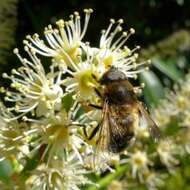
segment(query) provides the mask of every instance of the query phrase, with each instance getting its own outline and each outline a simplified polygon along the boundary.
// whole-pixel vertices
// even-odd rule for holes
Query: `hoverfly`
[[[139,127],[139,121],[141,117],[145,118],[147,125],[151,134],[156,140],[159,139],[160,135],[159,129],[143,106],[142,102],[139,101],[134,91],[134,87],[132,85],[128,80],[125,74],[112,66],[107,72],[103,74],[103,75],[99,81],[103,88],[103,93],[101,94],[103,102],[102,113],[102,120],[98,127],[96,127],[92,133],[89,138],[92,139],[95,134],[98,133],[96,144],[97,142],[97,149],[114,153],[119,153],[126,149],[126,147],[130,144],[131,140],[135,135],[135,127]]]

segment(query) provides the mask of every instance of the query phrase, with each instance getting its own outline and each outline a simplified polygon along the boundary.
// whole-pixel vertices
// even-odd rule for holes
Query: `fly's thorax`
[[[105,73],[103,75],[100,80],[100,84],[104,85],[108,85],[113,83],[114,82],[118,82],[126,80],[127,78],[125,74],[117,69],[113,67],[111,68]]]
[[[135,100],[135,96],[133,91],[128,89],[125,83],[119,82],[114,82],[105,86],[105,90],[104,97],[110,105],[111,104],[119,105],[126,104],[133,104],[133,103]]]

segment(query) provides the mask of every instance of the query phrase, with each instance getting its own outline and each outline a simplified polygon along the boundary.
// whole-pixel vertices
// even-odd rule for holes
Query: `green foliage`
[[[1,161],[0,164],[0,180],[5,181],[3,182],[7,182],[8,181],[10,176],[11,176],[13,172],[13,168],[11,162],[8,160],[3,160],[5,161]]]
[[[157,105],[159,103],[159,99],[163,98],[164,96],[164,92],[163,87],[160,80],[159,79],[155,74],[154,72],[150,71],[146,71],[140,74],[140,81],[144,83],[145,84],[144,93],[145,99],[147,103],[147,104],[152,105]]]

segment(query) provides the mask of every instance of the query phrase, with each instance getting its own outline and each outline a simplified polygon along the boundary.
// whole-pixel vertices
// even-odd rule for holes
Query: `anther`
[[[114,19],[110,19],[110,21],[113,25],[115,22],[115,20]]]
[[[35,39],[39,38],[39,36],[36,32],[33,36],[34,39],[35,37]]]
[[[76,10],[74,13],[75,16],[79,16],[79,14]]]
[[[19,53],[19,49],[17,48],[16,47],[13,51],[14,54],[18,54]]]
[[[16,74],[17,73],[16,69],[12,69],[11,72],[12,74]]]
[[[72,21],[74,17],[74,16],[72,14],[69,16]]]
[[[131,28],[129,29],[131,30],[129,30],[131,34],[134,34],[135,33],[135,29]]]
[[[29,43],[27,40],[23,40],[23,44],[26,45],[30,44]]]
[[[8,77],[7,73],[3,73],[2,76],[4,78],[8,78]]]
[[[122,31],[122,27],[120,26],[118,26],[117,29],[118,32]]]
[[[122,24],[124,22],[123,19],[119,19],[118,22],[120,24]]]
[[[30,35],[26,35],[26,39],[31,39],[31,36]]]
[[[23,115],[22,120],[26,122],[28,119],[25,115],[24,117]]]
[[[127,32],[123,32],[122,36],[123,35],[125,37],[128,35]]]
[[[60,27],[64,27],[64,20],[62,19],[59,20],[55,23]]]
[[[52,25],[48,25],[48,29],[52,29]]]
[[[30,51],[29,50],[28,46],[24,46],[24,50],[26,51]]]

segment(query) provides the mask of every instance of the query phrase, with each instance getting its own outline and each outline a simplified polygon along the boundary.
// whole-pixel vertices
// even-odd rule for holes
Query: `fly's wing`
[[[107,102],[105,102],[103,108],[103,113],[102,120],[97,138],[96,150],[97,154],[101,152],[105,152],[109,153],[110,152],[114,153],[118,153],[122,151],[127,147],[130,142],[130,141],[134,136],[134,126],[136,118],[136,116],[127,105],[120,106],[114,105],[110,105],[109,106]]]
[[[108,120],[108,105],[106,101],[105,100],[102,112],[102,121],[101,121],[97,135],[96,146],[93,158],[92,164],[92,168],[96,171],[97,168],[102,169],[104,168],[99,168],[104,165],[101,163],[105,163],[107,159],[108,157],[109,159],[108,143],[109,145],[110,139],[109,123]]]
[[[143,106],[141,102],[138,102],[138,108],[141,116],[145,118],[147,122],[151,136],[156,140],[154,141],[158,141],[159,140],[161,135],[160,136],[160,131],[158,127],[154,121],[153,121],[148,113]]]
[[[99,131],[97,137],[96,145],[96,149],[97,153],[101,151],[102,152],[106,152],[107,150],[107,149],[110,139],[109,123],[108,120],[108,105],[106,101],[104,103],[103,109],[102,120],[101,122]]]
[[[122,106],[123,107],[114,105],[109,107],[108,117],[109,125],[110,138],[108,148],[109,151],[114,153],[118,153],[122,151],[129,145],[130,141],[134,136],[134,126],[135,118],[132,112],[130,114],[126,108],[128,107],[124,105]]]

